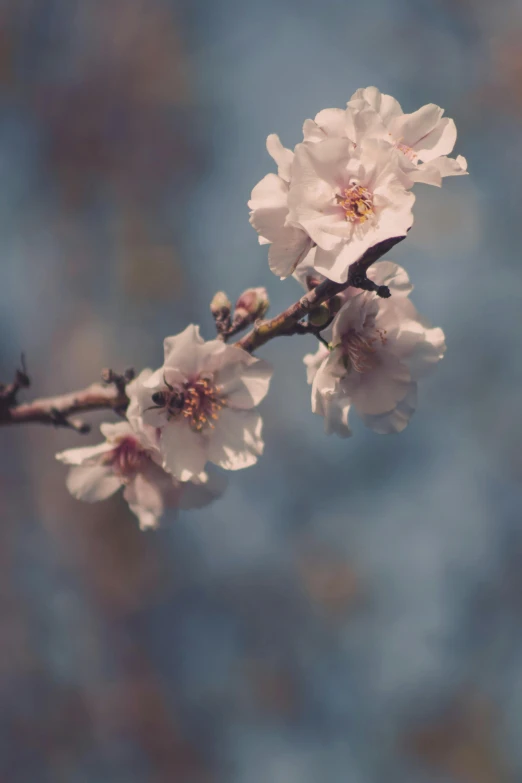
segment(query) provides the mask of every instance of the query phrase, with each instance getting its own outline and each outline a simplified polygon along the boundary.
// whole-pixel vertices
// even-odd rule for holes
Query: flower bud
[[[222,318],[228,316],[230,313],[231,307],[231,303],[225,292],[219,291],[214,296],[210,304],[210,309],[214,318]]]
[[[236,307],[234,317],[234,321],[238,322],[245,320],[253,321],[264,317],[269,307],[269,300],[267,292],[263,286],[256,288],[250,288],[244,291],[238,299],[236,303]]]

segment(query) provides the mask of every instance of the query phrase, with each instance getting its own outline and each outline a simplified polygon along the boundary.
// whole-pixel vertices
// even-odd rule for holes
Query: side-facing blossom
[[[411,114],[404,114],[398,101],[390,95],[382,94],[375,86],[357,90],[352,96],[345,109],[332,108],[323,110],[312,120],[306,120],[303,127],[304,142],[315,143],[323,141],[327,138],[346,138],[357,146],[371,138],[386,141],[398,150],[401,168],[411,181],[441,186],[443,177],[467,174],[467,162],[462,155],[455,159],[448,157],[455,145],[457,134],[455,123],[452,119],[443,116],[445,110],[434,104],[427,104]]]
[[[200,336],[198,327],[190,324],[182,333],[164,340],[165,365],[134,386],[129,393],[131,408],[142,424],[155,430],[163,468],[179,480],[188,481],[199,475],[209,461],[231,471],[254,465],[263,449],[261,416],[254,409],[267,393],[272,372],[270,365],[235,346],[230,346],[219,340],[205,342]]]
[[[369,274],[376,283],[389,286],[392,296],[385,300],[368,291],[355,291],[347,300],[333,321],[330,351],[321,345],[316,355],[305,356],[308,380],[312,385],[312,411],[325,417],[325,431],[346,437],[351,434],[348,421],[349,412],[352,405],[367,426],[382,434],[402,431],[416,408],[417,383],[442,357],[445,350],[444,335],[441,329],[429,327],[420,316],[408,297],[412,287],[405,271],[400,267],[387,261],[375,263]]]
[[[100,428],[106,440],[99,445],[69,449],[56,455],[57,459],[72,466],[67,478],[67,486],[72,495],[79,499],[89,502],[104,500],[123,487],[123,495],[131,510],[138,518],[141,529],[156,527],[166,508],[193,508],[205,506],[221,494],[224,485],[215,477],[209,480],[205,473],[195,478],[195,482],[182,483],[176,480],[162,468],[160,454],[145,433],[134,430],[129,421],[115,424],[103,423]]]
[[[316,246],[314,268],[333,281],[343,282],[347,280],[350,265],[359,259],[368,249],[385,240],[406,235],[413,222],[412,207],[416,197],[407,188],[397,164],[397,155],[387,142],[372,140],[355,148],[346,138],[329,138],[318,144],[297,144],[292,169],[292,181],[288,196],[288,221],[304,230]]]
[[[267,150],[278,166],[278,174],[268,174],[254,187],[248,204],[250,211],[250,224],[258,231],[260,244],[270,244],[268,255],[270,269],[282,279],[288,277],[305,257],[312,246],[312,241],[304,230],[287,223],[288,215],[288,196],[294,152],[283,147],[277,135],[273,134],[267,138]]]
[[[413,113],[405,114],[398,101],[390,95],[383,94],[374,86],[355,91],[347,106],[348,113],[353,109],[359,109],[361,101],[366,102],[379,116],[394,145],[402,154],[402,163],[405,170],[414,181],[441,186],[442,177],[467,174],[467,161],[462,155],[455,159],[448,157],[455,145],[457,136],[456,126],[451,118],[443,117],[444,110],[435,104],[426,104]],[[377,126],[373,123],[372,128],[375,132]]]

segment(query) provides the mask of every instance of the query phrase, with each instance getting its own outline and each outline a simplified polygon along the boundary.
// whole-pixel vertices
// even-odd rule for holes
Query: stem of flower
[[[104,369],[102,377],[106,385],[95,383],[82,390],[53,397],[38,399],[28,403],[18,404],[17,397],[19,390],[31,384],[22,356],[22,365],[11,384],[0,387],[0,426],[28,423],[37,423],[70,428],[80,433],[88,432],[89,427],[80,420],[71,418],[74,414],[102,410],[110,410],[123,415],[129,403],[125,390],[126,385],[134,376],[133,370],[128,370],[122,375]],[[378,286],[366,276],[368,268],[405,237],[401,236],[389,239],[371,248],[356,262],[350,266],[346,283],[337,283],[327,280],[320,283],[287,309],[272,319],[256,321],[251,331],[240,340],[235,345],[250,353],[276,337],[297,334],[313,334],[321,340],[319,328],[302,321],[312,310],[350,286],[372,291],[381,297],[391,296],[387,286]]]

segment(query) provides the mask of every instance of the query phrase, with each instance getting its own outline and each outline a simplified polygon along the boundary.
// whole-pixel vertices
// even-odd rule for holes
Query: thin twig
[[[356,262],[350,266],[348,280],[344,283],[338,283],[328,280],[323,281],[286,310],[273,318],[268,320],[256,322],[252,330],[235,344],[251,353],[275,337],[292,335],[300,332],[299,325],[300,320],[316,307],[344,290],[350,286],[376,292],[381,297],[386,298],[390,296],[390,290],[385,286],[379,286],[367,277],[367,269],[405,237],[401,236],[386,240],[372,247]]]
[[[20,404],[10,408],[0,410],[0,426],[28,423],[38,423],[71,428],[83,432],[87,431],[84,424],[77,420],[69,418],[78,413],[87,413],[99,410],[112,410],[117,411],[126,409],[129,401],[126,395],[113,386],[105,386],[99,383],[95,383],[82,390],[53,397],[38,399],[28,403]]]
[[[30,383],[22,356],[21,369],[17,370],[14,381],[10,384],[0,388],[0,426],[28,423],[37,423],[70,428],[81,433],[89,431],[89,426],[73,416],[78,413],[88,413],[100,410],[111,410],[123,416],[129,402],[125,389],[126,385],[134,376],[133,370],[128,370],[121,375],[105,369],[101,375],[105,384],[95,383],[82,390],[53,397],[38,399],[28,403],[17,404],[17,392]],[[256,322],[252,330],[234,345],[251,353],[275,337],[296,334],[314,334],[320,339],[319,328],[301,320],[318,306],[350,286],[372,291],[385,298],[391,294],[386,286],[378,286],[366,276],[367,268],[405,237],[394,237],[373,247],[358,261],[351,265],[348,280],[344,283],[335,283],[329,280],[323,281],[282,313],[269,320]]]

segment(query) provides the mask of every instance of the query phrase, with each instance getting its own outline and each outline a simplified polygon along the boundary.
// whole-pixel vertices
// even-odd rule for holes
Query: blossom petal
[[[401,117],[394,120],[391,124],[390,129],[394,137],[409,147],[415,148],[417,152],[423,147],[419,147],[421,140],[425,139],[437,126],[442,117],[443,111],[440,107],[434,104],[427,104],[411,114],[405,114]]]
[[[261,438],[262,426],[262,417],[254,411],[224,409],[221,413],[214,432],[209,440],[208,458],[212,462],[228,470],[239,470],[253,465],[262,453],[264,444]]]
[[[375,87],[370,87],[357,90],[351,97],[350,102],[359,99],[363,99],[379,114],[383,121],[387,124],[396,117],[400,117],[403,113],[402,109],[398,101],[390,95],[383,94]]]
[[[284,180],[288,182],[290,179],[291,166],[294,158],[294,154],[291,150],[284,147],[283,146],[277,134],[272,134],[267,137],[266,145],[267,150],[278,166],[278,175]]]
[[[120,478],[115,475],[110,467],[97,465],[74,467],[70,470],[66,480],[66,485],[69,491],[74,497],[87,502],[94,502],[106,499],[119,489],[122,483]]]
[[[56,459],[66,464],[80,466],[95,465],[99,462],[101,457],[114,449],[114,444],[105,442],[94,446],[90,446],[68,449],[56,454]]]
[[[361,419],[366,426],[379,434],[391,434],[401,432],[407,425],[416,408],[417,400],[417,383],[411,383],[405,397],[392,410],[379,414],[359,414]]]
[[[200,474],[203,470],[207,460],[206,451],[206,443],[203,435],[192,430],[186,420],[170,421],[161,431],[159,446],[163,457],[163,468],[177,479],[181,481],[187,481]]]
[[[167,475],[159,466],[151,465],[148,470],[136,474],[132,480],[126,485],[123,495],[128,504],[130,509],[139,519],[140,529],[153,528],[157,527],[159,520],[164,513],[165,503],[164,497],[177,487],[172,476]],[[181,494],[178,488],[177,495]],[[175,507],[175,503],[170,504]]]
[[[452,152],[456,142],[457,132],[455,124],[453,120],[449,118],[442,118],[431,132],[412,145],[412,148],[416,153],[421,161],[429,161],[441,156],[445,156]]]
[[[195,346],[203,344],[204,340],[200,335],[199,326],[190,323],[180,334],[164,338],[164,350],[165,364],[183,370],[183,361],[192,351]]]
[[[249,409],[259,404],[266,395],[273,372],[273,368],[268,362],[251,356],[241,349],[231,346],[227,346],[227,354],[228,362],[215,374],[215,381],[219,394],[224,396],[229,407],[241,409]]]

